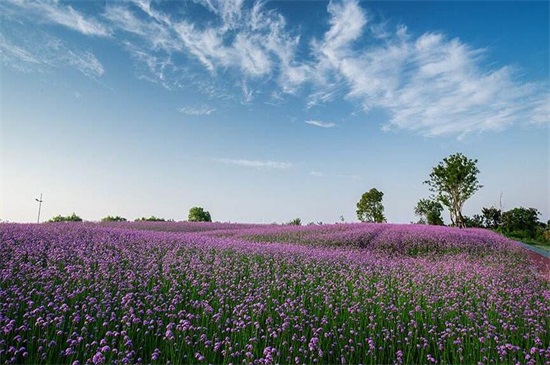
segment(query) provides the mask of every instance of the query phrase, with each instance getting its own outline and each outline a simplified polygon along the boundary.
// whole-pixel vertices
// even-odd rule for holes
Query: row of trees
[[[535,237],[546,225],[538,221],[539,212],[534,208],[517,208],[504,212],[493,207],[489,208],[483,208],[481,214],[477,214],[471,217],[464,216],[462,212],[465,202],[476,192],[483,187],[478,180],[479,170],[477,166],[477,160],[468,158],[459,152],[442,160],[437,166],[433,167],[428,180],[423,182],[428,185],[432,194],[430,198],[420,199],[414,209],[415,215],[419,216],[419,224],[444,225],[442,214],[445,207],[449,210],[451,225],[459,227],[481,227],[500,230],[504,233],[513,233],[531,237]],[[362,222],[385,222],[384,207],[382,202],[384,193],[375,188],[373,188],[363,194],[357,204],[357,217]],[[212,222],[210,212],[196,206],[189,209],[188,222]],[[80,217],[74,214],[66,217],[60,216],[55,217],[49,220],[55,222],[66,221],[83,221]],[[126,221],[124,217],[114,216],[107,216],[101,221]],[[166,221],[163,219],[153,216],[135,219],[137,221]],[[293,225],[301,225],[301,218],[295,218],[286,224]]]
[[[477,178],[479,171],[476,160],[469,159],[461,153],[457,153],[446,158],[433,168],[428,180],[423,182],[429,186],[429,190],[433,193],[431,199],[421,199],[415,209],[415,214],[420,215],[422,223],[437,224],[443,224],[441,213],[445,205],[450,213],[450,218],[453,226],[466,227],[462,211],[465,201],[482,187]],[[384,209],[382,202],[383,192],[373,188],[367,192],[363,194],[357,205],[357,218],[363,222],[385,222]]]
[[[506,235],[513,236],[520,238],[524,237],[534,239],[543,237],[547,240],[550,239],[550,233],[545,233],[550,227],[550,221],[546,223],[539,221],[540,212],[535,208],[516,207],[505,212],[493,206],[482,208],[481,214],[475,214],[471,217],[467,216],[462,216],[464,227],[473,228],[484,228],[496,230]],[[421,199],[417,204],[415,208],[415,214],[420,216],[418,223],[423,224],[440,225],[444,225],[441,215],[443,207],[439,202],[428,199]]]
[[[542,241],[550,241],[550,220],[546,223],[539,221],[540,212],[535,208],[517,207],[506,211],[493,207],[489,208],[482,208],[481,214],[476,214],[471,217],[465,217],[465,223],[467,227],[473,227],[486,228],[496,230],[508,236],[520,239],[532,239]]]
[[[206,211],[201,207],[192,207],[189,211],[188,217],[188,221],[193,222],[210,222],[212,221],[210,213]],[[63,216],[59,215],[49,220],[48,222],[80,222],[84,220],[80,217],[74,213],[68,216]],[[144,221],[153,222],[157,222],[174,221],[152,216],[150,217],[143,217],[135,219],[134,221],[139,222]],[[125,222],[128,220],[126,218],[118,216],[110,216],[110,215],[101,219],[101,222]]]
[[[432,193],[430,198],[420,199],[414,209],[415,215],[419,216],[419,224],[444,225],[442,214],[445,207],[449,210],[451,225],[461,227],[479,227],[497,230],[504,234],[518,238],[528,238],[540,240],[550,240],[550,221],[546,224],[539,221],[540,212],[534,208],[517,207],[505,212],[494,207],[482,209],[481,213],[469,217],[462,214],[464,203],[476,192],[483,187],[479,182],[477,176],[480,172],[477,166],[477,160],[470,159],[460,153],[449,156],[433,168],[428,180],[424,182]],[[363,194],[357,205],[357,218],[363,222],[386,222],[382,200],[385,193],[373,188],[367,192]]]

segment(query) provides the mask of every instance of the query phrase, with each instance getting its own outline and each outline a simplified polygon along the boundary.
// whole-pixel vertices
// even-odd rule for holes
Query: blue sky
[[[386,216],[391,223],[416,221],[413,211],[417,200],[430,196],[425,181],[434,165],[450,154],[460,152],[479,161],[481,189],[465,204],[464,213],[471,215],[490,205],[535,207],[542,212],[541,219],[549,220],[549,3],[544,1],[523,2],[266,1],[31,1],[7,0],[0,2],[1,116],[1,182],[0,215],[1,220],[28,222],[36,220],[37,204],[34,199],[44,193],[42,219],[75,213],[90,221],[109,215],[120,215],[130,219],[152,215],[183,221],[190,207],[199,205],[210,211],[215,221],[284,222],[296,217],[315,222],[356,221],[355,206],[362,193],[373,187],[383,191]]]

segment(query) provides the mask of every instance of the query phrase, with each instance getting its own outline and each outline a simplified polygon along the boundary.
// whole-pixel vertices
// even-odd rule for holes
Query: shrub
[[[165,222],[166,220],[162,218],[154,217],[156,216],[152,216],[148,218],[143,217],[139,218],[138,217],[135,221],[137,222],[142,221],[159,222]]]
[[[126,222],[127,220],[126,218],[118,216],[114,216],[114,217],[109,215],[101,219],[101,222]]]
[[[287,223],[287,225],[291,225],[300,226],[302,225],[301,218],[296,218],[292,220]]]
[[[82,218],[78,216],[73,212],[73,214],[69,216],[63,216],[59,215],[52,218],[47,222],[81,222],[82,220]]]

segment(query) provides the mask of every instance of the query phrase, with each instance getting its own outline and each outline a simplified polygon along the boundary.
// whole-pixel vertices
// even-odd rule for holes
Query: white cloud
[[[536,124],[540,124],[547,123],[550,119],[550,93],[546,93],[548,94],[542,95],[533,101],[534,106],[534,110],[532,112],[532,123]]]
[[[152,7],[152,0],[133,0],[134,3],[144,12],[149,16],[156,20],[157,22],[166,24],[167,25],[171,25],[171,21],[169,16],[162,13],[156,10]]]
[[[253,99],[254,95],[254,91],[249,88],[247,84],[247,82],[243,81],[241,85],[242,95],[242,101],[240,101],[244,104],[250,104]]]
[[[237,34],[233,47],[236,55],[239,55],[239,62],[240,66],[245,73],[253,77],[268,74],[271,70],[272,65],[267,53],[262,48],[259,44],[245,34]]]
[[[0,35],[0,59],[3,63],[8,64],[12,67],[24,72],[30,72],[40,64],[43,63],[34,56],[31,52],[11,43],[2,35]]]
[[[198,59],[210,72],[214,72],[218,66],[227,67],[234,63],[235,57],[234,53],[227,47],[223,45],[223,40],[215,29],[207,29],[203,31],[199,30],[192,24],[185,22],[180,22],[174,26],[174,29],[183,43],[187,51]]]
[[[312,120],[306,120],[305,123],[311,125],[324,128],[332,128],[336,126],[337,125],[333,122],[327,122]]]
[[[310,172],[310,176],[321,177],[323,176],[323,173],[314,170]]]
[[[101,62],[90,51],[82,51],[70,48],[62,41],[59,39],[43,35],[40,42],[31,41],[32,47],[21,42],[20,45],[14,45],[2,36],[0,39],[0,57],[3,63],[8,65],[16,69],[26,72],[36,71],[40,72],[54,68],[58,69],[68,67],[74,68],[86,76],[93,79],[100,77],[104,74],[104,68]]]
[[[347,1],[342,3],[334,2],[329,3],[328,7],[328,11],[331,16],[329,23],[331,27],[325,34],[324,41],[317,51],[322,54],[327,61],[333,64],[338,64],[341,57],[347,55],[353,42],[359,39],[363,32],[363,29],[367,22],[366,16],[356,1]]]
[[[138,74],[138,78],[159,84],[165,88],[171,90],[178,85],[179,80],[174,71],[176,68],[173,64],[169,56],[165,55],[156,55],[158,54],[148,52],[129,42],[124,42],[125,48],[129,51],[131,56],[136,63]]]
[[[220,73],[227,75],[226,70],[230,69],[236,85],[241,85],[244,101],[249,102],[258,92],[256,86],[251,87],[248,81],[264,78],[274,78],[285,92],[295,92],[298,86],[307,80],[307,67],[294,62],[294,54],[300,38],[289,34],[284,17],[272,10],[266,10],[261,2],[248,4],[241,0],[227,1],[223,2],[206,0],[195,1],[211,12],[213,19],[209,21],[196,22],[188,18],[174,18],[156,9],[150,0],[134,0],[134,4],[143,12],[139,14],[129,3],[106,6],[105,16],[114,29],[122,30],[130,36],[144,40],[148,48],[140,47],[141,52],[148,52],[150,57],[158,57],[157,53],[161,51],[171,54],[178,53],[195,60],[208,70],[211,77],[215,77]],[[139,43],[129,39],[124,42]],[[139,57],[145,59],[144,54]]]
[[[239,27],[242,20],[243,14],[243,6],[244,0],[227,0],[223,1],[215,0],[195,0],[195,2],[202,5],[209,10],[215,14],[220,18],[222,23],[221,30],[225,32]]]
[[[549,123],[547,102],[549,93],[544,85],[519,81],[515,69],[507,66],[492,70],[485,64],[486,50],[475,49],[457,39],[448,39],[445,35],[437,33],[426,33],[414,39],[403,25],[392,32],[371,25],[366,35],[372,39],[371,45],[360,48],[355,46],[355,41],[365,32],[368,16],[355,2],[349,1],[341,4],[331,3],[329,7],[331,29],[326,32],[322,42],[313,42],[316,58],[315,69],[318,76],[313,82],[318,86],[311,96],[308,106],[331,101],[343,93],[349,99],[359,101],[366,113],[375,107],[384,109],[390,116],[384,128],[405,130],[428,136],[451,135],[463,136],[467,133],[503,129],[511,125],[532,121],[536,123]]]
[[[183,107],[179,109],[179,112],[183,113],[183,114],[196,116],[205,115],[210,115],[216,111],[216,109],[212,107],[210,107],[206,105],[200,105],[202,106],[190,107]]]
[[[223,158],[221,159],[215,159],[216,162],[220,162],[226,164],[241,166],[246,167],[260,168],[275,169],[287,169],[292,167],[292,163],[288,162],[266,161],[257,160],[237,159],[231,159]]]
[[[428,32],[415,37],[402,25],[392,28],[388,22],[379,22],[355,0],[333,1],[326,6],[329,17],[325,33],[314,39],[304,39],[307,33],[289,26],[281,13],[261,1],[249,2],[242,0],[197,0],[185,6],[202,6],[211,16],[199,20],[191,18],[184,12],[165,13],[155,0],[134,0],[106,5],[101,21],[70,6],[54,1],[33,1],[7,0],[0,4],[0,9],[11,20],[23,17],[60,25],[87,35],[113,38],[126,49],[135,61],[139,78],[155,82],[170,90],[189,85],[209,97],[221,98],[250,103],[257,99],[275,95],[284,99],[290,94],[304,98],[307,108],[344,99],[359,105],[366,114],[378,108],[389,115],[383,130],[403,130],[426,136],[462,136],[469,133],[504,129],[515,124],[544,124],[550,121],[548,83],[528,82],[521,78],[521,70],[511,66],[496,67],[491,65],[488,50],[477,48],[441,33]],[[90,50],[79,50],[65,45],[55,48],[55,42],[38,41],[36,46],[3,38],[0,45],[2,61],[16,68],[27,70],[49,67],[70,66],[93,78],[102,76],[106,70]],[[310,120],[307,124],[327,128],[334,127],[335,123]]]
[[[111,5],[106,7],[104,15],[105,19],[111,22],[113,28],[138,36],[146,41],[152,51],[163,50],[169,52],[181,50],[183,46],[177,39],[174,32],[170,29],[171,25],[169,18],[157,13],[150,9],[146,4],[140,2],[140,8],[145,10],[152,19],[143,19],[139,17],[127,7],[116,5]],[[157,19],[161,19],[160,23]]]
[[[481,57],[485,54],[485,50],[473,49],[456,39],[449,40],[438,34],[425,34],[413,44],[408,44],[409,56],[404,66],[408,71],[400,70],[399,87],[391,87],[388,97],[371,98],[374,103],[387,109],[391,116],[386,128],[395,128],[413,131],[427,136],[450,135],[463,135],[467,133],[491,130],[500,130],[512,125],[536,119],[537,106],[542,96],[548,93],[541,85],[517,81],[517,71],[509,66],[488,70],[483,66]]]
[[[346,1],[344,2],[330,2],[327,9],[330,15],[329,23],[330,27],[321,41],[315,39],[311,43],[312,50],[314,57],[314,63],[311,70],[307,74],[309,77],[307,81],[312,82],[315,86],[314,90],[309,96],[307,104],[308,108],[321,104],[324,104],[333,100],[342,93],[343,80],[342,69],[343,65],[349,58],[353,57],[355,43],[360,39],[363,34],[367,19],[366,15],[355,1]]]
[[[9,4],[18,8],[26,12],[30,16],[56,24],[61,25],[86,35],[98,36],[105,37],[111,34],[110,30],[104,25],[95,19],[84,15],[70,6],[65,6],[60,4],[56,1],[32,1],[6,0]]]
[[[262,78],[275,78],[282,93],[296,93],[302,85],[310,84],[312,88],[307,98],[307,108],[337,100],[343,97],[359,102],[366,113],[376,107],[386,111],[390,118],[383,129],[409,130],[422,135],[462,135],[468,132],[503,129],[510,125],[530,120],[536,123],[548,122],[547,94],[540,85],[525,83],[516,80],[516,71],[509,67],[491,70],[484,63],[486,50],[474,49],[457,39],[449,39],[440,33],[427,33],[415,38],[409,34],[405,25],[390,30],[386,23],[375,23],[357,1],[332,2],[328,5],[329,27],[321,39],[310,42],[313,61],[296,62],[295,56],[301,39],[287,30],[286,20],[274,10],[265,10],[260,1],[248,6],[243,1],[217,2],[206,0],[197,2],[213,13],[219,21],[200,24],[186,20],[174,21],[154,9],[148,1],[140,0],[137,5],[152,18],[146,27],[124,12],[110,20],[128,23],[125,27],[146,38],[150,44],[170,52],[186,52],[202,64],[213,77],[227,69],[240,70],[240,79],[235,85],[240,85],[243,103],[249,103],[262,94],[252,80]],[[305,121],[309,124],[325,128],[334,127],[334,123]]]
[[[104,74],[104,70],[103,66],[99,60],[92,53],[88,52],[83,52],[67,50],[67,53],[59,60],[63,61],[79,70],[82,73],[89,77],[93,78],[102,76]]]

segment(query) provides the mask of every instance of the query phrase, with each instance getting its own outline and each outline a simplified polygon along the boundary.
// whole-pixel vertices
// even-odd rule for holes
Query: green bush
[[[127,220],[126,218],[118,216],[114,216],[114,217],[109,215],[101,219],[101,222],[126,222]]]
[[[69,216],[63,216],[59,215],[52,218],[47,222],[81,222],[82,220],[82,218],[78,216],[73,212],[73,214]]]
[[[480,214],[476,214],[471,217],[465,216],[463,216],[463,222],[465,227],[470,228],[485,228],[483,216],[479,215]]]
[[[287,223],[287,225],[291,225],[300,226],[302,225],[301,218],[297,218],[293,219]]]
[[[521,207],[517,208],[514,208],[503,213],[502,216],[501,229],[504,234],[521,237],[535,238],[537,235],[537,229],[541,224],[538,219],[540,212],[534,208],[528,208]]]

